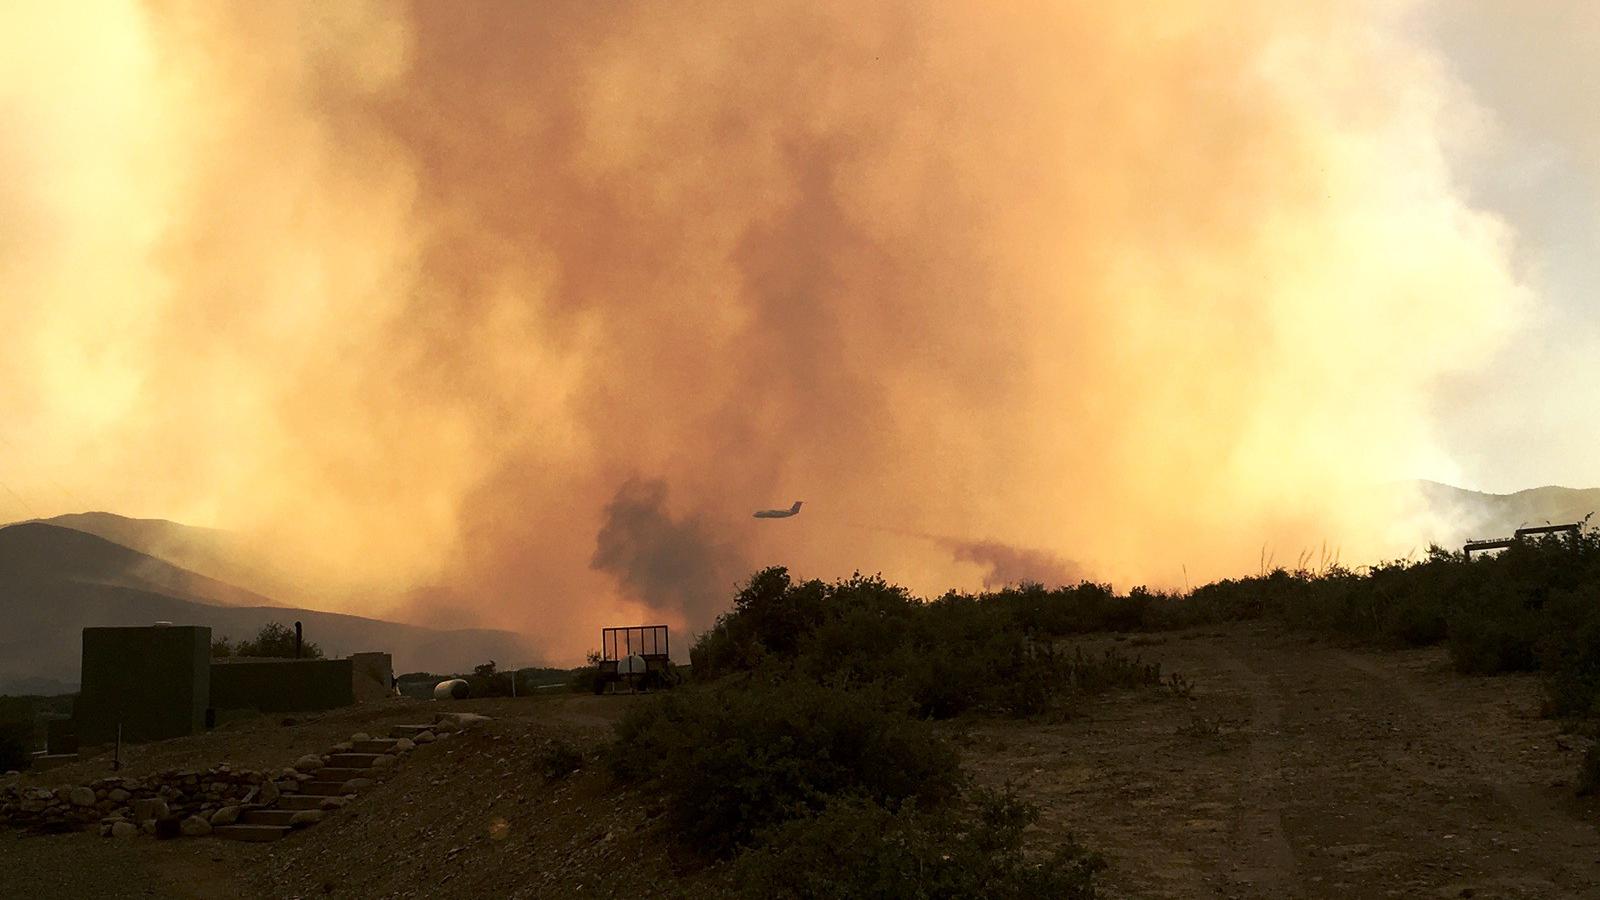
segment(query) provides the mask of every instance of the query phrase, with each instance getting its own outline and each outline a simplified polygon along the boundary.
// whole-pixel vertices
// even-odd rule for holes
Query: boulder
[[[375,757],[371,760],[370,767],[376,769],[383,769],[393,766],[396,761],[396,757],[386,754]]]
[[[134,800],[131,805],[134,819],[142,822],[155,819],[165,818],[169,813],[168,805],[165,801],[158,798],[144,798]]]
[[[441,718],[433,727],[433,731],[438,734],[452,733],[461,730],[461,724],[452,718]]]
[[[418,745],[430,743],[436,740],[435,734],[431,731],[424,731],[415,735],[412,739],[414,743]]]
[[[272,805],[280,798],[281,792],[275,783],[271,781],[267,781],[260,785],[256,798],[257,801],[265,805]]]
[[[124,803],[130,798],[131,794],[125,789],[118,787],[110,790],[107,795],[108,799],[119,804]]]
[[[68,800],[74,807],[93,807],[97,801],[94,790],[87,787],[72,787],[68,793]]]
[[[350,798],[343,796],[330,796],[322,799],[319,804],[322,810],[335,810],[341,808],[350,802]]]
[[[180,825],[181,832],[184,836],[195,837],[211,834],[212,826],[208,820],[198,815],[194,815],[183,819]]]
[[[218,826],[234,824],[238,820],[241,810],[239,806],[225,806],[211,814],[209,821],[212,826]]]
[[[368,741],[372,739],[370,735],[364,732],[357,732],[351,736],[350,740],[352,743]]]
[[[411,751],[415,749],[416,745],[411,739],[405,738],[399,738],[394,745],[394,751],[398,753],[402,753]]]
[[[300,772],[312,772],[323,767],[325,763],[322,757],[314,754],[308,754],[303,756],[295,763],[294,768]]]
[[[363,778],[354,778],[345,782],[341,788],[341,792],[347,794],[353,794],[358,793],[371,787],[374,783],[373,779]]]
[[[491,717],[474,713],[455,713],[453,716],[456,722],[464,728],[478,725],[491,721]]]
[[[321,821],[324,815],[321,810],[301,810],[295,812],[288,823],[292,827],[303,827]]]
[[[111,824],[109,832],[109,836],[115,838],[125,838],[132,837],[138,834],[139,828],[128,821],[119,821]]]

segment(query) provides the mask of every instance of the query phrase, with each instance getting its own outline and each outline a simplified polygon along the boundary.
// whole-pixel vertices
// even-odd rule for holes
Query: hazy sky
[[[227,527],[304,571],[304,601],[425,621],[479,622],[538,631],[569,655],[599,625],[648,617],[703,625],[751,567],[780,562],[821,577],[875,570],[927,593],[1032,575],[1168,585],[1255,570],[1265,545],[1283,562],[1326,544],[1359,561],[1417,546],[1442,524],[1376,485],[1422,476],[1501,491],[1551,482],[1600,486],[1595,244],[1599,187],[1595,16],[1581,5],[1254,0],[1152,3],[803,2],[630,4],[101,2],[0,4],[0,518],[100,509]],[[800,517],[755,523],[750,510],[808,501]]]
[[[1437,399],[1437,414],[1466,486],[1501,492],[1546,484],[1580,487],[1600,486],[1600,277],[1600,7],[1586,0],[1545,0],[1531,4],[1509,0],[1454,0],[1431,5],[1418,20],[1418,31],[1437,44],[1451,68],[1484,111],[1482,140],[1456,160],[1474,201],[1502,215],[1515,230],[1517,269],[1534,289],[1536,302],[1504,348],[1484,360],[1480,371],[1453,380]]]

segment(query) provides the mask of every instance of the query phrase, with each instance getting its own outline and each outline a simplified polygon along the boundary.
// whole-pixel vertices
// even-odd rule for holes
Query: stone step
[[[297,794],[281,796],[277,803],[277,808],[281,810],[298,811],[312,809],[320,809],[324,795]]]
[[[321,797],[326,796],[342,796],[345,792],[343,788],[345,781],[310,781],[302,784],[300,793],[304,795]]]
[[[297,810],[285,809],[263,809],[247,811],[241,814],[239,823],[246,825],[288,826]]]
[[[423,732],[432,730],[433,724],[424,724],[422,725],[395,725],[391,727],[389,733],[391,738],[411,738]]]
[[[214,827],[210,833],[217,838],[232,840],[255,842],[264,842],[276,840],[291,831],[287,826],[239,824]]]
[[[342,782],[354,778],[371,778],[375,772],[369,767],[358,768],[346,767],[324,767],[314,773],[315,780],[322,781],[337,781]]]
[[[327,763],[329,767],[338,768],[367,768],[372,766],[375,760],[382,758],[385,754],[369,753],[351,753],[335,753],[327,757]]]
[[[355,742],[352,746],[353,752],[382,754],[392,752],[396,745],[398,739],[390,738],[381,738]]]

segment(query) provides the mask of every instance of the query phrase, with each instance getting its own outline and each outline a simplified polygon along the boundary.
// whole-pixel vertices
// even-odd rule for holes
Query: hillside
[[[102,511],[92,511],[62,515],[35,521],[84,532],[194,572],[201,572],[260,595],[265,595],[291,602],[304,601],[306,593],[293,573],[286,572],[231,532],[189,525],[162,519],[133,518]]]
[[[1434,482],[1418,482],[1418,489],[1434,513],[1453,523],[1453,531],[1463,539],[1509,536],[1519,527],[1580,521],[1585,517],[1600,510],[1600,488],[1580,489],[1551,486],[1528,489],[1508,494],[1495,494],[1473,491]]]
[[[526,638],[515,633],[482,629],[442,630],[276,604],[271,599],[172,565],[93,535],[42,523],[27,523],[0,528],[0,620],[9,624],[0,634],[0,694],[72,688],[79,676],[82,627],[144,625],[157,621],[210,626],[216,636],[251,637],[264,623],[302,621],[307,636],[331,655],[378,649],[393,653],[396,671],[464,671],[491,658],[503,664],[533,662],[535,653]]]

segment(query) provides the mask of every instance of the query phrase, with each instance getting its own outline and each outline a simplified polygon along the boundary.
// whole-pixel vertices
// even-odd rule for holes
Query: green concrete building
[[[157,625],[148,627],[93,627],[83,629],[81,687],[75,710],[78,740],[85,747],[116,741],[120,723],[122,740],[132,742],[157,740],[204,732],[210,693],[210,649],[212,633],[210,627]]]

